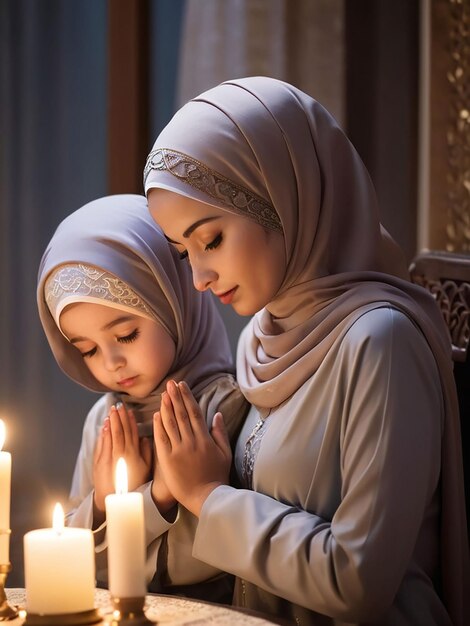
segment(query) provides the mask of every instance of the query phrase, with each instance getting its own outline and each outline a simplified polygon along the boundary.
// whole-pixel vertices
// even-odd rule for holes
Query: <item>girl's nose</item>
[[[103,358],[105,367],[108,371],[113,372],[117,370],[125,364],[125,359],[117,345],[106,351]]]

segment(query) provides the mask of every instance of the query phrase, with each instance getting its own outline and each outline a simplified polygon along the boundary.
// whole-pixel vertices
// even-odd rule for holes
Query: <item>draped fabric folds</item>
[[[287,81],[309,93],[315,93],[317,98],[331,111],[340,122],[344,122],[345,67],[344,6],[343,0],[253,0],[204,0],[204,2],[186,2],[180,52],[179,92],[178,97],[180,106],[202,91],[228,79],[253,75],[267,75]]]

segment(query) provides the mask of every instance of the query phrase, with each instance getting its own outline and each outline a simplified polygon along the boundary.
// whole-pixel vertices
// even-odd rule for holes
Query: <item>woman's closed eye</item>
[[[222,233],[219,233],[210,243],[206,244],[205,249],[206,251],[214,249],[218,247],[222,241]]]
[[[207,251],[212,250],[218,247],[222,241],[222,235],[220,232],[211,242],[205,245],[204,250]],[[188,252],[189,251],[185,250],[179,252],[179,256],[180,260],[183,260],[188,258]]]

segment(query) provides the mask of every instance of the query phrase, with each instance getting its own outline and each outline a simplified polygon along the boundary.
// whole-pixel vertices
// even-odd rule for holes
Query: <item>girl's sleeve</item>
[[[426,510],[436,493],[439,478],[441,429],[443,402],[437,367],[422,335],[404,315],[390,309],[383,309],[380,316],[363,315],[346,333],[336,362],[345,391],[341,419],[340,453],[341,499],[332,519],[323,519],[312,511],[304,510],[261,493],[221,485],[212,492],[202,508],[194,546],[194,556],[254,584],[268,592],[314,611],[347,621],[375,621],[390,607],[410,563]],[[303,406],[315,406],[315,396],[303,402]],[[292,453],[295,454],[295,441],[291,441]],[[383,324],[383,315],[391,317]]]
[[[93,458],[97,441],[104,419],[107,414],[107,396],[103,394],[92,407],[87,416],[83,427],[81,444],[75,465],[69,497],[66,521],[67,526],[92,528],[93,518]]]

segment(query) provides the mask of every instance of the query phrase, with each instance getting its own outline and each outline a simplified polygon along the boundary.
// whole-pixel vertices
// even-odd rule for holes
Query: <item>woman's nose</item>
[[[195,263],[192,263],[193,283],[196,289],[200,291],[204,291],[208,289],[212,283],[216,280],[218,276],[215,271],[203,265]]]

